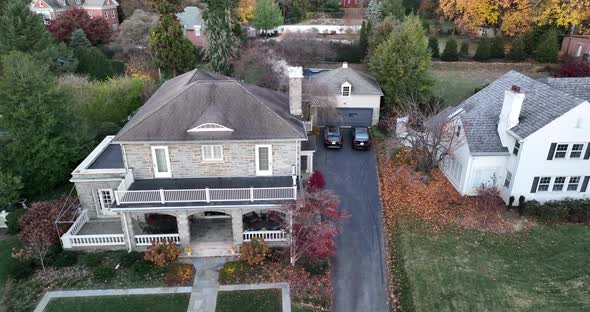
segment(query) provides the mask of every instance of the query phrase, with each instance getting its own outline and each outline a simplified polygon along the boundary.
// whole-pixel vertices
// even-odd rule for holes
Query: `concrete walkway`
[[[212,257],[208,258],[184,258],[180,261],[187,263],[191,263],[195,266],[196,272],[195,282],[194,282],[187,312],[215,312],[217,300],[218,284],[219,271],[222,269],[225,262],[230,261],[234,257]]]

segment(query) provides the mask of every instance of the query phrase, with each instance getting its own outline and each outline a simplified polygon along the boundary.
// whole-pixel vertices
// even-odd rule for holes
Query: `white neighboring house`
[[[463,195],[476,195],[476,188],[482,184],[496,184],[506,202],[513,195],[517,204],[519,196],[524,196],[526,200],[548,201],[569,198],[581,199],[590,197],[590,102],[590,78],[547,78],[536,80],[514,71],[510,71],[456,107],[447,108],[437,117],[457,118],[465,138],[462,144],[443,160],[441,169],[455,188]]]
[[[346,127],[355,126],[373,126],[377,124],[379,120],[380,104],[383,93],[378,83],[375,78],[363,72],[348,67],[348,63],[343,63],[342,67],[335,69],[322,71],[309,77],[306,85],[312,89],[304,91],[322,100],[319,101],[325,103],[325,107],[318,107],[317,116],[318,126],[335,125]]]

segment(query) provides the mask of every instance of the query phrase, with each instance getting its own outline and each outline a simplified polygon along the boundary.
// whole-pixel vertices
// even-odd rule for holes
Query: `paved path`
[[[319,139],[317,145],[313,167],[323,173],[326,181],[326,188],[335,191],[341,198],[341,209],[347,210],[352,215],[351,219],[344,220],[343,229],[337,240],[337,252],[333,259],[334,311],[341,312],[355,312],[360,311],[383,312],[388,311],[387,289],[381,211],[375,155],[373,151],[356,151],[351,148],[351,134],[349,130],[345,130],[344,137],[344,147],[340,150],[327,150]]]
[[[196,275],[187,311],[190,312],[215,312],[217,299],[219,271],[222,269],[225,262],[232,258],[226,257],[211,257],[207,258],[183,258],[182,261],[188,263],[192,263],[196,269]]]

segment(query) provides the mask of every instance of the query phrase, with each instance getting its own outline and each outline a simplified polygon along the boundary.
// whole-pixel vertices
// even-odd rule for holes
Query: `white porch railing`
[[[176,244],[180,244],[180,235],[178,234],[152,234],[148,235],[135,235],[135,241],[137,246],[150,246],[152,241],[156,241],[158,243],[171,240],[175,242]]]
[[[6,219],[9,213],[4,210],[3,209],[0,213],[0,228],[7,228]]]
[[[108,246],[125,245],[125,239],[123,234],[101,234],[99,235],[77,235],[69,236],[71,247],[96,246]]]
[[[204,202],[208,203],[213,202],[248,201],[295,200],[297,199],[297,186],[290,186],[288,187],[256,188],[249,188],[201,189],[153,190],[121,190],[121,187],[115,191],[115,197],[117,204],[121,204],[172,203],[195,202]]]
[[[253,238],[262,239],[267,242],[270,241],[286,241],[287,239],[287,235],[285,231],[283,230],[276,230],[272,231],[244,231],[243,234],[243,240],[244,242],[248,242],[252,240]]]
[[[89,220],[88,214],[86,210],[83,210],[79,217],[78,217],[67,232],[71,235],[76,235],[87,221]]]

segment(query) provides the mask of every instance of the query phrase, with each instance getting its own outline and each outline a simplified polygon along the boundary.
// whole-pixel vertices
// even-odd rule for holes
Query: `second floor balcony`
[[[226,203],[252,203],[289,201],[297,199],[297,185],[295,176],[236,177],[203,178],[156,179],[134,180],[131,169],[114,193],[116,206],[126,206],[138,204],[182,204],[201,203],[205,204]]]

